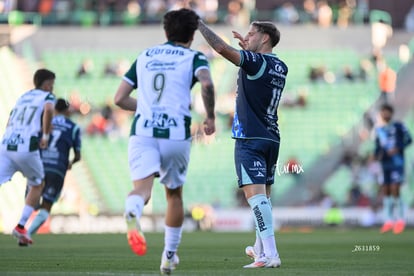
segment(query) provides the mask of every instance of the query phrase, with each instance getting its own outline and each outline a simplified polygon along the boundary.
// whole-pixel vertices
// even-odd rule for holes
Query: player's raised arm
[[[213,82],[211,76],[210,71],[206,69],[199,69],[196,75],[201,85],[203,103],[206,111],[207,117],[204,122],[204,130],[207,135],[212,135],[215,131],[215,115],[214,111],[215,103],[215,95]]]
[[[239,50],[236,49],[229,45],[209,28],[200,18],[199,20],[198,29],[202,35],[208,43],[214,50],[225,58],[230,61],[237,66],[241,65],[240,64],[241,58]]]

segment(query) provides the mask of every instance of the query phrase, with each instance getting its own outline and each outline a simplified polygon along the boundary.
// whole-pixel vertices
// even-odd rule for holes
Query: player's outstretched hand
[[[235,31],[232,31],[233,35],[233,37],[239,40],[239,41],[238,45],[244,50],[246,50],[247,45],[242,35],[239,33]]]
[[[205,118],[204,125],[204,131],[206,135],[212,135],[215,131],[215,119],[211,118],[207,118],[206,120]]]

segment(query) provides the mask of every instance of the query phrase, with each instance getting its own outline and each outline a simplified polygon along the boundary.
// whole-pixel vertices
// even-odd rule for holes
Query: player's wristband
[[[45,133],[43,133],[42,136],[42,140],[49,140],[50,135]]]

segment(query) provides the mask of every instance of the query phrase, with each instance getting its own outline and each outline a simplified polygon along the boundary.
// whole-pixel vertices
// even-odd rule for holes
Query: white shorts
[[[27,152],[21,152],[1,150],[0,153],[0,185],[11,180],[11,179],[16,172],[19,171],[27,178],[27,184],[31,186],[36,186],[41,184],[44,177],[44,169],[42,161],[40,155],[39,151]]]
[[[170,189],[175,189],[182,186],[185,183],[190,156],[191,140],[173,140],[139,136],[130,136],[129,141],[128,150],[129,164],[132,180],[139,180],[147,177],[153,174],[159,174],[160,178],[160,182]]]

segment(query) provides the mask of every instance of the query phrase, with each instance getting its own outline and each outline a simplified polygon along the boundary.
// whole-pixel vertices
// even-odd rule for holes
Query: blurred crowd
[[[233,25],[248,25],[252,19],[271,20],[286,24],[293,24],[313,22],[323,27],[327,27],[336,24],[341,27],[345,27],[352,22],[364,23],[369,20],[369,9],[368,0],[293,0],[289,1],[247,0],[115,0],[6,0],[0,0],[0,13],[6,14],[14,10],[32,13],[40,13],[44,24],[65,24],[82,23],[73,21],[78,12],[93,12],[92,18],[93,24],[142,23],[158,23],[166,11],[184,7],[194,9],[207,23],[225,23]],[[90,15],[83,14],[81,17],[87,20]]]

